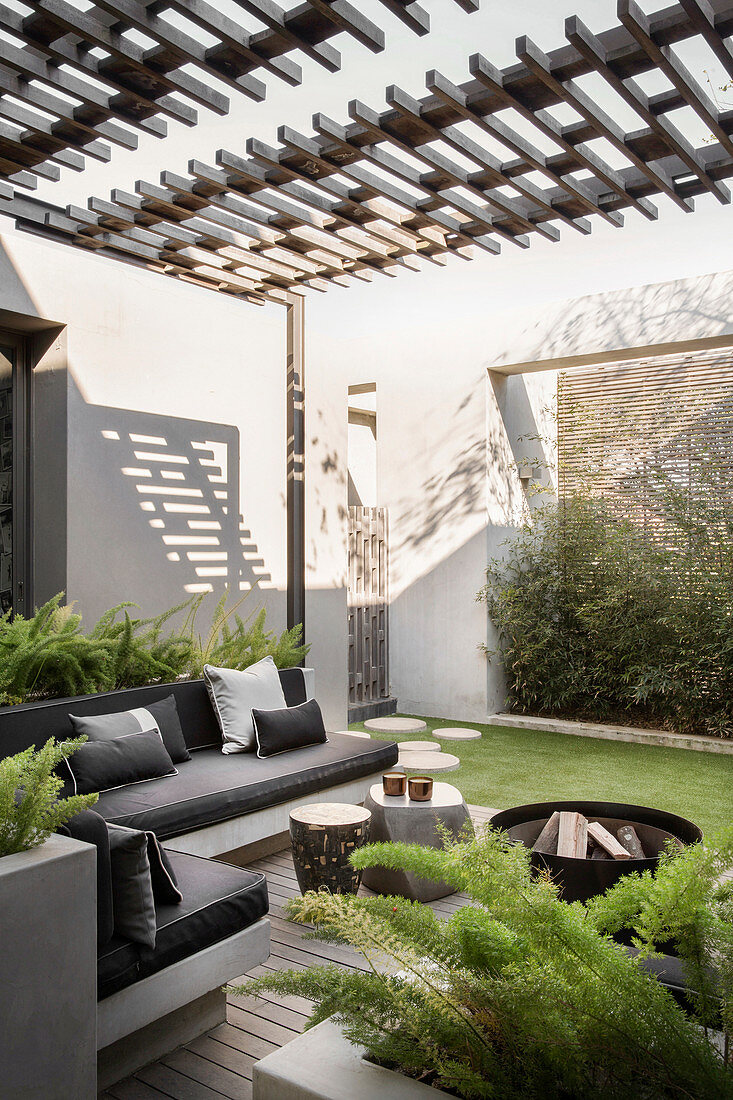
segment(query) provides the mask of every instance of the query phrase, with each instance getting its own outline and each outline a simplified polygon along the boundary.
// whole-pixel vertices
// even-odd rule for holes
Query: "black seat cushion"
[[[267,887],[264,875],[213,860],[169,851],[169,858],[183,896],[181,904],[156,904],[157,935],[155,948],[151,951],[138,946],[116,935],[98,952],[98,996],[100,1000],[128,986],[237,933],[257,921],[269,911]]]
[[[390,767],[396,763],[399,752],[395,743],[331,734],[327,743],[305,747],[262,760],[253,753],[223,755],[220,748],[204,749],[194,752],[190,761],[180,764],[177,775],[103,792],[95,808],[107,821],[133,828],[154,831],[162,840],[290,800],[307,796],[315,791],[327,793],[329,787],[348,782]]]

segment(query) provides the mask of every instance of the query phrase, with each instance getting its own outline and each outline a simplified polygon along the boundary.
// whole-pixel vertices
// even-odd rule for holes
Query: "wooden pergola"
[[[61,168],[83,169],[85,156],[104,161],[111,159],[111,144],[134,150],[138,131],[164,138],[168,119],[190,126],[197,124],[199,106],[221,115],[229,112],[229,89],[259,102],[266,96],[262,75],[271,74],[294,86],[301,83],[301,67],[290,55],[296,51],[334,73],[341,68],[341,55],[329,40],[344,32],[375,53],[385,48],[385,33],[348,0],[306,0],[288,12],[272,0],[235,0],[244,21],[226,16],[207,0],[98,0],[85,12],[65,0],[19,0],[27,15],[0,2],[0,29],[9,37],[0,39],[0,175],[22,187],[35,187],[35,177],[58,180]],[[412,0],[380,0],[394,14],[417,34],[429,33],[430,15]],[[455,0],[468,13],[477,9],[479,0]]]
[[[722,204],[731,201],[726,180],[733,176],[733,110],[723,110],[678,56],[678,47],[695,39],[733,78],[733,6],[729,0],[683,0],[648,16],[631,0],[618,0],[618,24],[594,35],[577,17],[565,20],[566,45],[547,54],[526,36],[517,40],[517,63],[501,71],[479,53],[469,58],[470,79],[458,86],[434,70],[427,73],[427,95],[418,101],[395,85],[387,89],[388,110],[381,113],[353,100],[345,124],[316,113],[310,136],[281,126],[276,149],[253,137],[240,152],[219,151],[214,166],[191,159],[186,177],[163,171],[159,183],[138,182],[133,193],[115,190],[109,199],[90,198],[86,207],[53,208],[23,197],[7,184],[0,207],[22,226],[254,301],[396,273],[426,260],[442,265],[450,254],[468,258],[474,246],[496,255],[504,240],[525,249],[535,233],[555,242],[563,225],[587,234],[595,216],[620,227],[626,208],[656,219],[656,196],[665,196],[684,211],[692,210],[695,195],[710,193]],[[87,37],[72,50],[100,75],[135,83],[135,66],[119,59],[120,27],[143,27],[158,42],[135,65],[155,65],[161,82],[138,102],[140,125],[158,127],[171,108],[170,90],[195,99],[196,86],[179,69],[182,48],[155,13],[160,4],[105,0],[83,16],[60,0],[34,0],[34,14],[17,25],[28,43],[66,57],[73,10],[75,37]],[[255,43],[262,68],[290,73],[285,27],[299,26],[298,48],[315,50],[323,64],[326,30],[348,29],[373,49],[381,40],[344,0],[310,0],[237,52],[225,34],[226,20],[201,0],[176,0],[168,6],[216,29],[222,44],[192,56],[244,92],[251,91]],[[88,119],[94,147],[130,106],[131,95],[121,93]],[[84,20],[95,21],[108,56],[102,61],[88,51],[92,35]],[[639,80],[652,72],[663,78],[664,90],[646,93]],[[271,11],[270,0],[237,0],[246,10]],[[412,22],[416,5],[383,0]],[[697,145],[687,133],[692,116],[708,139]],[[32,65],[16,79],[35,94]],[[39,134],[25,133],[24,142],[43,146]],[[66,113],[87,117],[85,106]],[[7,69],[0,66],[0,82],[8,80]]]

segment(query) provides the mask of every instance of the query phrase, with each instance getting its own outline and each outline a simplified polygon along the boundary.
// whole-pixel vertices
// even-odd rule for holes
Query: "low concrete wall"
[[[497,713],[489,716],[486,722],[490,725],[563,733],[567,735],[679,748],[733,756],[733,740],[726,740],[705,736],[691,736],[662,730],[564,720],[506,713]]]
[[[436,1100],[447,1093],[365,1060],[366,1052],[346,1040],[340,1027],[329,1019],[293,1039],[255,1064],[253,1068],[253,1100],[365,1100],[372,1100],[380,1096],[395,1100]]]
[[[55,834],[40,847],[0,859],[0,997],[3,1021],[0,1030],[0,1095],[17,1100],[92,1100],[96,1095],[96,852],[93,846]]]

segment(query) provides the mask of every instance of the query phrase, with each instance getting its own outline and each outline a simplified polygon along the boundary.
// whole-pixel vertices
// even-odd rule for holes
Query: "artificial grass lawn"
[[[459,756],[461,768],[434,776],[459,788],[467,803],[502,809],[527,803],[563,799],[609,800],[644,805],[681,814],[699,825],[707,835],[733,823],[733,756],[625,742],[614,742],[557,733],[423,717],[429,729],[406,737],[389,734],[384,737],[397,741],[430,739],[432,729],[461,725],[482,730],[482,740],[465,742],[442,741],[442,751]],[[363,724],[355,723],[349,728],[363,730]]]

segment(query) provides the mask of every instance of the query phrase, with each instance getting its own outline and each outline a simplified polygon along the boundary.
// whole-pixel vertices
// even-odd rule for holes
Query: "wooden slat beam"
[[[479,129],[517,155],[526,171],[539,171],[565,192],[564,201],[578,201],[585,212],[597,214],[615,226],[623,225],[623,216],[608,211],[594,201],[591,191],[580,182],[573,179],[566,179],[550,167],[549,158],[530,142],[501,120],[493,119],[491,115],[481,115],[468,106],[468,97],[465,91],[454,84],[436,70],[430,70],[426,77],[427,88],[456,112],[457,121],[470,121]],[[514,186],[517,173],[510,171],[507,165],[503,163],[502,172]],[[551,199],[551,209],[561,208],[561,202],[556,197]]]
[[[0,175],[16,177],[18,183],[32,185],[31,167],[48,180],[58,174],[57,166],[80,170],[86,144],[90,155],[106,158],[101,138],[123,145],[131,142],[126,127],[164,137],[166,118],[192,127],[198,120],[196,106],[225,115],[231,105],[222,85],[259,102],[267,91],[256,70],[272,74],[294,86],[302,81],[301,67],[289,54],[298,50],[334,73],[341,67],[341,56],[329,40],[344,32],[374,53],[385,49],[385,32],[350,0],[306,0],[288,11],[273,0],[234,0],[243,17],[254,16],[265,30],[250,31],[235,12],[224,13],[208,0],[97,0],[84,10],[70,0],[24,0],[31,14],[23,14],[7,4],[0,4],[0,24],[14,39],[0,42],[0,99],[11,92],[5,73],[33,90],[21,96],[24,103],[38,110],[49,110],[52,99],[61,100],[58,112],[52,109],[44,127],[36,118],[18,133],[4,133],[8,155],[0,158]],[[390,0],[386,3],[421,34],[430,23],[426,15],[417,19],[418,6]],[[475,0],[456,0],[465,11],[475,10]],[[9,104],[0,114],[10,123],[13,104]],[[141,45],[134,35],[143,35],[147,44]],[[7,146],[15,143],[20,147],[15,154]],[[16,164],[28,166],[18,174]]]
[[[253,186],[255,190],[268,188],[261,201],[268,204],[280,195],[292,196],[305,208],[322,212],[331,195],[343,206],[386,224],[388,233],[396,234],[395,240],[402,248],[413,249],[428,258],[437,259],[436,250],[443,248],[443,234],[436,229],[431,230],[429,216],[417,214],[414,219],[399,205],[384,198],[378,188],[366,186],[359,180],[356,187],[349,187],[328,176],[323,176],[313,179],[311,174],[290,165],[286,167],[280,164],[276,150],[272,150],[263,143],[252,139],[248,146],[252,156],[246,160],[222,149],[217,153],[217,161],[225,170],[233,172],[233,189],[239,190],[243,181],[248,189]],[[307,190],[299,185],[300,180],[309,182]],[[320,191],[327,196],[325,200],[320,198]]]
[[[339,199],[335,200],[312,189],[308,190],[295,183],[282,184],[275,193],[268,187],[266,171],[249,161],[221,151],[219,156],[230,158],[229,167],[236,165],[236,171],[227,172],[204,165],[197,161],[189,162],[188,171],[201,181],[236,193],[242,190],[245,195],[254,194],[260,203],[276,212],[287,215],[290,198],[297,202],[301,218],[308,217],[311,212],[330,219],[335,226],[352,227],[359,229],[378,248],[384,245],[409,252],[417,252],[417,238],[407,233],[379,223],[371,211],[365,210],[368,221],[362,220],[351,211],[361,212],[360,204],[350,201],[347,188],[342,187]]]
[[[714,195],[722,203],[730,203],[730,192],[727,187],[709,176],[701,162],[699,155],[689,142],[669,120],[649,109],[647,98],[639,88],[635,88],[635,98],[637,102],[637,109],[648,124],[668,146],[671,152],[676,155],[691,172],[698,176],[704,188]],[[651,22],[632,0],[618,0],[618,14],[624,26],[633,36],[652,63],[659,68],[656,58],[660,52],[653,38]],[[633,86],[632,82],[627,82],[627,86]]]
[[[474,161],[479,167],[479,171],[467,174],[467,183],[480,198],[488,200],[510,216],[519,220],[527,230],[532,231],[545,216],[549,219],[557,219],[584,233],[590,232],[590,223],[585,219],[574,219],[567,217],[553,207],[538,186],[511,177],[504,172],[501,162],[455,126],[449,126],[439,129],[423,119],[420,103],[393,85],[387,89],[386,98],[390,106],[420,123],[430,140],[443,142],[464,157]],[[523,211],[511,205],[507,205],[506,200],[498,198],[492,188],[508,186],[515,189],[528,204]],[[554,227],[546,233],[549,239],[557,240],[560,234]]]
[[[698,37],[728,68],[733,57],[726,41],[733,33],[733,0],[683,0],[648,15],[631,0],[618,0],[619,23],[595,35],[575,17],[564,22],[566,45],[547,53],[525,35],[516,41],[517,63],[502,70],[478,53],[469,60],[470,79],[457,86],[432,69],[427,75],[427,95],[419,100],[395,84],[386,89],[388,109],[381,112],[353,99],[345,124],[316,113],[312,135],[281,125],[275,148],[251,137],[244,155],[220,149],[215,168],[192,159],[187,175],[164,172],[158,185],[139,181],[134,194],[113,190],[111,200],[91,199],[88,209],[51,213],[47,228],[84,247],[129,254],[161,271],[255,299],[264,290],[319,289],[415,268],[421,258],[442,265],[450,254],[468,259],[475,246],[496,255],[502,239],[526,248],[535,234],[556,242],[564,226],[588,234],[595,216],[621,227],[626,208],[655,219],[657,195],[690,212],[696,196],[707,193],[726,204],[733,171],[733,112],[721,112],[677,54],[676,46]],[[236,8],[257,18],[266,30],[249,34],[234,15],[218,12],[208,0],[100,0],[82,14],[66,0],[30,0],[34,16],[9,15],[11,32],[27,39],[33,50],[0,41],[0,175],[32,184],[35,170],[51,179],[63,167],[76,168],[105,125],[107,140],[126,140],[132,129],[164,127],[163,115],[192,124],[190,100],[224,108],[218,82],[259,95],[260,85],[251,71],[262,67],[296,84],[301,73],[286,54],[296,48],[332,70],[341,62],[329,39],[345,31],[375,52],[385,44],[381,30],[349,0],[306,0],[287,12],[272,0],[235,0]],[[599,77],[634,113],[640,125],[629,133],[611,103],[601,106],[582,83],[589,73]],[[715,141],[696,148],[672,119],[680,107],[692,112]],[[423,10],[408,0],[391,0],[386,4],[419,29],[427,25]],[[656,71],[669,86],[653,96],[644,93],[638,78]],[[200,86],[187,82],[190,66],[217,79]],[[156,75],[133,104],[135,89],[149,67]],[[37,229],[36,207],[21,207],[3,198],[3,209],[25,210]],[[574,120],[562,124],[556,109],[571,109]],[[521,134],[507,117],[508,110],[522,117]],[[165,18],[172,9],[193,32]],[[145,35],[152,46],[139,47],[131,30]],[[214,46],[203,46],[198,31],[212,35]]]
[[[730,77],[733,78],[733,52],[724,40],[723,34],[716,27],[716,15],[712,5],[706,0],[679,0],[680,5],[684,11],[694,31],[702,37]]]
[[[195,125],[198,115],[188,104],[174,99],[168,95],[168,91],[179,92],[220,113],[225,113],[228,103],[226,99],[187,74],[181,74],[177,80],[158,70],[153,80],[149,66],[145,62],[145,50],[63,0],[28,0],[35,10],[35,14],[22,20],[22,31],[29,41],[61,63],[67,63],[98,80],[108,83],[130,101],[128,108],[153,114],[159,112],[187,125]],[[90,45],[105,50],[109,57],[100,59],[89,53]],[[72,44],[66,37],[70,34],[83,36],[85,48]]]

